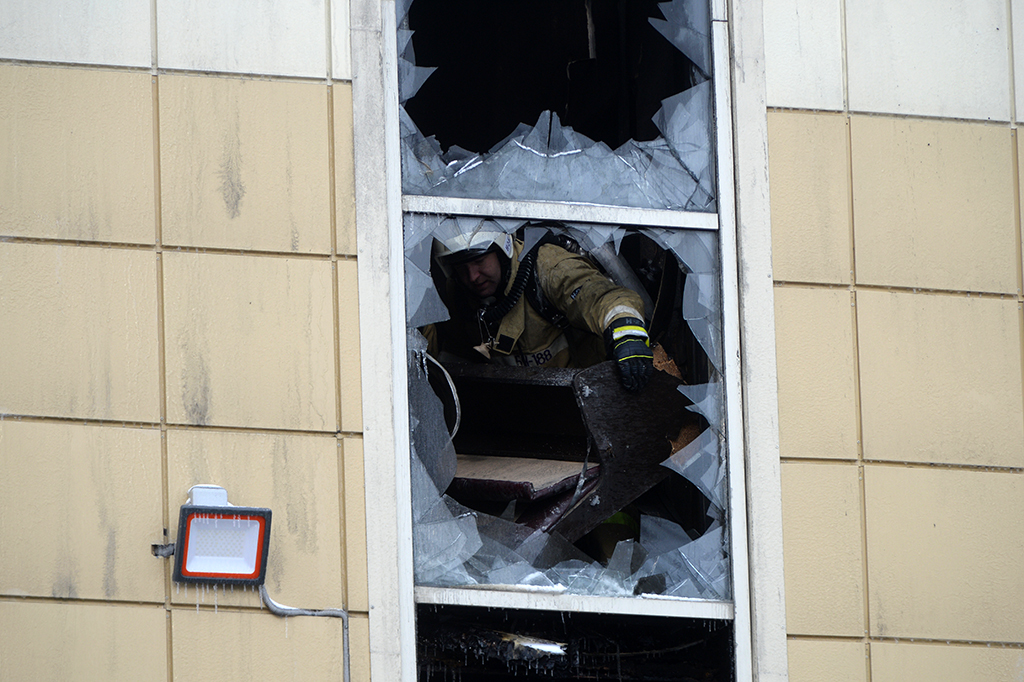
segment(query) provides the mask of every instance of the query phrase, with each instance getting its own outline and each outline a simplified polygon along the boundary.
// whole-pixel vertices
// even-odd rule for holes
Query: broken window
[[[397,47],[403,199],[414,567],[419,598],[473,587],[520,594],[655,599],[726,606],[733,598],[727,461],[723,316],[710,18],[706,0],[525,0],[484,3],[461,0],[399,0]],[[487,319],[459,308],[459,278],[434,257],[435,246],[489,231],[505,241],[508,267],[520,273],[547,243],[577,254],[635,303],[653,349],[656,370],[644,390],[632,394],[622,387],[614,361],[572,362],[569,367],[545,366],[559,349],[514,353]],[[427,659],[480,656],[482,680],[492,644],[509,663],[519,650],[528,669],[569,679],[587,667],[543,647],[561,641],[556,622],[539,614],[522,642],[509,644],[487,616],[480,641],[443,637],[443,629],[430,627],[435,639],[419,638]],[[595,617],[591,639],[574,630],[566,650],[587,651],[592,672],[623,671],[640,658],[603,656],[596,641],[649,653],[678,646],[654,637],[663,627],[650,620],[629,643]],[[732,624],[675,619],[693,647],[732,641]],[[436,341],[475,324],[479,335],[460,355]],[[558,323],[548,304],[525,280],[520,293],[543,319]],[[437,605],[419,613],[420,622],[479,617]],[[505,270],[496,308],[516,290],[515,277]],[[685,664],[661,679],[684,679]],[[472,673],[467,667],[443,667],[443,672]],[[564,327],[570,349],[574,342],[572,325]]]
[[[710,24],[706,0],[560,0],[524,0],[481,3],[473,0],[399,0],[399,90],[404,193],[411,194],[488,199],[568,201],[632,207],[711,212],[716,211],[712,110]]]
[[[635,290],[643,301],[657,369],[645,390],[632,395],[620,387],[616,368],[607,362],[585,369],[512,367],[481,362],[440,362],[428,354],[423,330],[451,317],[437,286],[446,280],[430,256],[434,239],[447,234],[470,233],[491,219],[411,214],[405,216],[406,271],[415,571],[419,586],[511,585],[577,594],[624,596],[646,594],[724,600],[730,599],[729,565],[725,548],[725,472],[722,448],[724,429],[721,374],[722,364],[717,241],[715,231],[532,222],[508,219],[496,222],[523,242],[522,254],[548,236],[566,237],[598,264],[617,285]]]

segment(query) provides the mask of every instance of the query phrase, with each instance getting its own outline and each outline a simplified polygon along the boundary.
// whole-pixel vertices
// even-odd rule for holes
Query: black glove
[[[623,387],[632,392],[638,392],[646,385],[653,371],[653,354],[649,347],[648,336],[642,320],[630,317],[615,319],[603,334],[608,356],[617,362]]]

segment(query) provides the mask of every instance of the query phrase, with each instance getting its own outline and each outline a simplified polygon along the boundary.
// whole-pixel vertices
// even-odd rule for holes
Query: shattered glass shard
[[[659,8],[666,20],[650,18],[649,22],[654,27],[681,52],[689,58],[705,77],[709,78],[711,73],[710,52],[710,33],[707,29],[710,25],[709,8],[707,3],[687,0],[674,0],[670,2],[660,3]]]
[[[650,122],[661,135],[655,139],[635,135],[620,145],[625,136],[615,140],[616,150],[562,123],[554,108],[542,111],[532,126],[520,121],[511,132],[485,152],[470,151],[448,141],[446,152],[433,136],[425,136],[402,107],[403,188],[406,193],[456,197],[580,202],[631,207],[714,212],[716,207],[710,50],[710,17],[707,3],[696,0],[675,0],[657,5],[665,19],[648,17],[650,40],[666,40],[684,56],[696,74],[680,81],[678,75],[660,75],[668,83],[678,83],[676,94],[664,99]],[[414,98],[434,69],[417,65],[410,30],[401,29],[398,36],[399,68],[399,101],[404,104]],[[564,113],[569,95],[555,87],[548,96],[557,110]],[[463,120],[463,127],[491,125],[482,113],[477,120]],[[512,63],[497,62],[505,57],[494,55],[496,71],[513,70]],[[407,0],[397,5],[400,26],[411,3]],[[474,101],[474,112],[484,105]],[[536,84],[538,88],[555,86]]]

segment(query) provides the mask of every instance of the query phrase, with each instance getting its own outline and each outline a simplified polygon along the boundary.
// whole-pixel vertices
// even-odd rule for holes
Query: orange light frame
[[[180,510],[173,579],[177,582],[219,584],[260,585],[264,583],[269,546],[271,517],[271,509],[227,506],[183,505]]]

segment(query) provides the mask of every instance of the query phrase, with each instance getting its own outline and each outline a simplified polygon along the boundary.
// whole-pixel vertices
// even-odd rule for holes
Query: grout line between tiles
[[[1011,129],[1017,129],[1016,121],[1017,117],[1016,109],[1015,80],[1015,63],[1013,25],[1013,11],[1012,13],[1013,0],[1006,0],[1006,6],[1007,28],[1006,34],[1007,42],[1008,76],[1009,81],[1008,85],[1009,99],[1010,123]]]
[[[877,468],[917,469],[999,473],[1024,475],[1024,467],[925,462],[912,462],[908,461],[868,459],[858,460],[847,458],[824,458],[796,457],[780,457],[780,462],[788,464],[833,465],[870,465]]]
[[[777,288],[832,289],[846,289],[852,291],[872,291],[971,298],[995,300],[1016,300],[1020,297],[1018,293],[1004,292],[986,292],[927,288],[910,286],[878,285],[861,283],[849,284],[842,284],[834,282],[804,282],[788,280],[777,280],[772,283]]]
[[[861,642],[867,640],[871,643],[892,643],[914,645],[938,645],[958,647],[979,647],[1009,649],[1024,649],[1024,642],[971,640],[962,640],[912,637],[878,636],[867,638],[854,636],[834,635],[788,634],[786,640],[793,641],[818,642],[844,642],[848,643]]]
[[[1014,218],[1016,252],[1017,299],[1019,303],[1023,301],[1024,289],[1024,246],[1022,242],[1021,213],[1021,198],[1020,194],[1021,183],[1019,157],[1019,142],[1017,129],[1013,129],[1010,134]]]
[[[846,0],[840,0],[841,57],[842,80],[843,96],[843,110],[848,116],[850,111],[849,102],[848,50],[847,49],[848,43],[846,15]]]
[[[275,251],[218,247],[206,247],[186,246],[161,243],[161,252],[173,251],[183,253],[223,255],[234,256],[280,258],[317,261],[344,260],[355,261],[357,257],[353,254],[306,253],[286,251]],[[0,236],[0,243],[13,243],[43,245],[68,246],[87,248],[114,249],[144,251],[153,251],[153,244],[139,243],[92,241],[77,239],[64,239],[18,236]]]
[[[157,0],[150,0],[150,29],[151,51],[151,73],[155,76],[158,72],[159,59],[158,48],[158,28],[157,23],[158,9]]]
[[[336,428],[340,430],[336,435],[336,458],[338,486],[339,519],[338,523],[340,562],[341,571],[339,577],[343,608],[348,608],[350,601],[348,586],[347,555],[346,535],[345,531],[347,515],[346,513],[345,460],[344,436],[341,432],[343,409],[342,396],[340,329],[341,331],[337,230],[336,152],[334,97],[333,86],[327,87],[329,204],[330,239],[331,247],[332,300],[332,327],[334,362],[334,384],[336,399]],[[328,21],[328,33],[331,27]]]
[[[0,413],[0,421],[22,421],[36,423],[69,424],[118,428],[134,428],[147,430],[186,431],[221,433],[227,432],[260,434],[273,436],[288,435],[327,438],[335,438],[339,436],[347,438],[361,438],[363,433],[356,431],[320,431],[272,428],[256,426],[202,425],[163,422],[138,422],[119,420],[110,420],[74,417],[67,417]]]
[[[856,223],[854,185],[852,118],[850,111],[847,12],[846,0],[840,0],[843,101],[846,129],[847,210],[849,229],[849,287],[850,291],[855,417],[857,452],[857,465],[860,520],[863,600],[862,605],[865,682],[872,682],[871,650],[869,637],[870,633],[870,592],[868,562],[867,510],[864,459],[863,408],[859,340],[859,326],[857,300]]]
[[[906,121],[961,123],[991,127],[1005,128],[1009,125],[1015,128],[1017,123],[1006,120],[973,118],[950,116],[944,116],[904,113],[848,109],[841,110],[837,109],[796,107],[776,106],[765,107],[768,113],[779,113],[813,115],[841,115],[858,116],[868,118],[885,118]]]
[[[861,575],[863,590],[862,617],[863,617],[866,675],[869,682],[871,678],[871,661],[869,641],[870,631],[870,591],[866,492],[864,446],[862,388],[859,343],[859,330],[857,300],[857,290],[852,286],[850,294],[853,353],[854,390],[857,448],[858,499],[860,515],[861,555],[862,568]]]
[[[161,511],[163,522],[163,540],[165,544],[170,542],[169,481],[169,457],[167,445],[167,401],[165,323],[163,262],[162,251],[162,191],[159,78],[156,74],[157,57],[156,48],[156,1],[152,0],[152,17],[153,63],[152,88],[154,163],[154,224],[155,236],[154,253],[156,261],[157,292],[157,345],[161,467]],[[163,559],[164,585],[164,607],[166,611],[166,651],[167,679],[173,679],[173,634],[171,610],[171,560]]]
[[[348,609],[351,603],[351,596],[349,592],[349,579],[346,529],[349,521],[346,504],[346,463],[345,438],[339,434],[336,443],[336,455],[338,470],[338,487],[339,521],[338,525],[340,556],[340,585],[342,597],[342,608]]]
[[[336,397],[336,428],[340,429],[343,423],[342,419],[343,411],[342,399],[340,331],[341,327],[338,262],[337,213],[335,130],[335,119],[333,86],[327,87],[328,162],[329,218],[331,253],[332,295],[333,344],[334,360],[334,385]]]
[[[11,603],[76,604],[102,606],[133,607],[144,609],[157,609],[164,610],[165,606],[162,601],[134,600],[115,600],[107,598],[61,597],[56,597],[40,595],[24,595],[0,594],[0,603]]]
[[[1024,236],[1021,224],[1021,199],[1020,192],[1021,184],[1019,154],[1019,137],[1015,128],[1011,133],[1011,143],[1013,191],[1015,230],[1017,278],[1018,289],[1017,294],[1018,341],[1020,356],[1020,362],[1022,398],[1024,398],[1024,296],[1024,253],[1024,246],[1021,241]],[[1021,403],[1021,411],[1022,419],[1024,419],[1024,403]]]
[[[331,83],[333,79],[333,37],[332,14],[332,0],[325,0],[324,4],[325,8],[325,42],[326,46],[325,50],[326,64],[325,74],[327,75],[326,80],[327,84]]]

